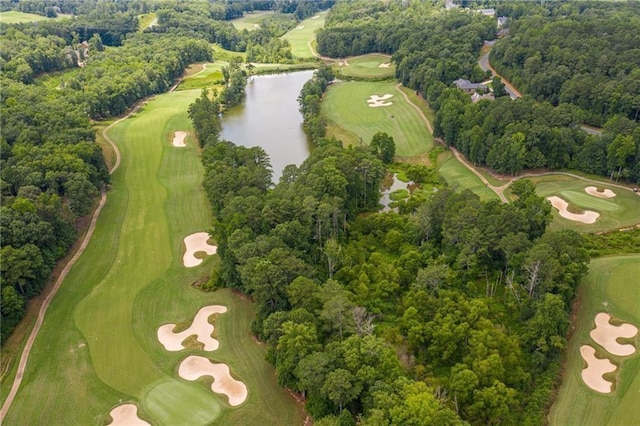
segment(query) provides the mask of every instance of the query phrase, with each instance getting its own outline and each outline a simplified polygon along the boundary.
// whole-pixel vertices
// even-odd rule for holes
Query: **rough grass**
[[[384,132],[393,137],[396,147],[396,157],[412,157],[429,151],[433,146],[433,138],[419,114],[404,98],[394,82],[343,82],[332,84],[325,94],[322,104],[322,113],[329,123],[328,130],[328,135],[338,137],[351,134],[356,136],[342,142],[346,144],[359,143],[369,144],[375,132]],[[391,106],[372,108],[367,102],[370,96],[375,95],[393,94],[393,98],[386,100],[392,102]]]
[[[312,17],[300,22],[297,27],[289,31],[280,38],[288,40],[291,46],[293,57],[305,59],[316,57],[315,56],[309,45],[315,38],[316,34],[316,31],[324,26],[325,19],[328,12],[324,11],[317,14]]]
[[[574,210],[590,210],[598,212],[600,216],[595,223],[590,225],[562,218],[554,208],[553,211],[554,219],[550,229],[562,229],[567,228],[582,232],[598,232],[627,227],[640,223],[640,196],[627,189],[608,185],[603,182],[592,182],[560,174],[531,178],[536,185],[536,192],[541,196],[547,197],[555,195],[565,199]],[[610,189],[617,193],[615,197],[607,199],[595,197],[586,193],[584,189],[587,186],[596,186]]]
[[[157,17],[158,16],[154,13],[148,13],[146,14],[138,15],[138,31],[141,32],[148,28],[154,21]]]
[[[137,403],[140,416],[154,424],[247,424],[245,419],[259,425],[261,419],[276,425],[281,418],[288,424],[301,423],[301,414],[294,400],[276,385],[273,370],[264,360],[264,348],[254,342],[249,331],[253,313],[251,305],[228,291],[204,294],[190,285],[203,276],[218,261],[216,256],[209,257],[197,268],[184,268],[181,263],[182,240],[186,235],[209,228],[211,221],[210,210],[200,184],[203,172],[194,141],[179,149],[172,147],[169,135],[176,130],[191,130],[185,109],[200,93],[196,90],[170,93],[154,98],[133,117],[117,125],[109,131],[122,152],[122,164],[112,177],[113,186],[89,246],[71,271],[52,303],[32,351],[21,388],[5,420],[6,424],[105,424],[113,407],[125,402]],[[188,382],[177,377],[178,363],[192,351],[167,352],[157,340],[156,329],[164,323],[190,321],[201,306],[219,304],[229,306],[229,312],[219,316],[215,326],[222,344],[218,351],[204,354],[216,361],[228,362],[235,376],[248,386],[249,398],[241,407],[230,409],[225,397],[211,393],[206,381]],[[201,410],[208,413],[201,418]]]
[[[383,54],[375,53],[349,58],[345,61],[342,61],[343,65],[335,65],[334,68],[341,74],[347,77],[364,78],[392,78],[395,74],[395,66],[391,62],[391,56]],[[388,63],[392,64],[388,67],[380,67],[381,64],[386,64]]]
[[[497,194],[486,186],[480,179],[480,178],[458,161],[451,152],[445,152],[440,160],[441,165],[439,171],[440,174],[450,186],[454,187],[457,191],[461,191],[467,189],[479,196],[481,200],[486,201],[499,198]]]
[[[246,30],[251,31],[258,29],[263,21],[274,13],[273,11],[255,11],[257,12],[247,13],[242,17],[230,21],[238,31]]]
[[[594,327],[595,314],[606,311],[619,321],[632,323],[640,328],[640,305],[637,298],[640,293],[640,254],[631,255],[600,258],[591,261],[589,274],[584,281],[579,291],[578,299],[576,329],[569,344],[568,359],[563,382],[549,416],[550,425],[578,425],[583,426],[598,425],[629,425],[636,424],[640,415],[640,406],[637,401],[640,390],[640,352],[628,357],[617,357],[609,354],[592,341],[589,334]],[[614,391],[610,394],[601,394],[592,390],[585,385],[580,375],[582,369],[586,366],[579,353],[579,347],[584,344],[589,344],[595,347],[600,358],[606,356],[619,367],[612,376],[615,380]],[[632,340],[636,347],[640,349],[640,336]]]

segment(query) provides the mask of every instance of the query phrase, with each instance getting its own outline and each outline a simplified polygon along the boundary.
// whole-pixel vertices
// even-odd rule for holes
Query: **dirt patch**
[[[393,102],[386,102],[386,100],[392,98],[394,94],[385,94],[383,95],[372,95],[368,98],[366,102],[368,103],[370,107],[378,107],[391,106]]]
[[[215,351],[219,346],[218,340],[212,337],[214,330],[214,326],[208,322],[208,318],[214,314],[226,313],[227,309],[226,306],[216,305],[202,307],[195,316],[191,326],[182,332],[176,333],[173,331],[177,325],[172,323],[162,325],[157,332],[157,338],[167,351],[180,351],[187,347],[182,343],[190,336],[195,335],[197,341],[203,344],[205,351]]]
[[[110,415],[113,420],[109,425],[116,426],[149,426],[151,424],[141,419],[137,416],[137,406],[134,404],[124,404],[114,408],[110,411]]]
[[[207,232],[200,232],[188,236],[184,238],[184,243],[186,247],[186,250],[183,256],[183,263],[185,267],[194,267],[200,265],[203,260],[195,257],[196,252],[203,252],[208,255],[212,255],[216,253],[217,247],[208,243],[209,235]]]
[[[198,356],[189,356],[180,363],[179,370],[179,376],[185,380],[193,381],[203,376],[209,376],[213,377],[213,382],[211,386],[212,391],[219,394],[223,394],[228,397],[230,405],[235,407],[241,404],[246,400],[248,392],[245,384],[233,378],[230,373],[228,365],[223,363],[213,363],[206,358]]]
[[[628,356],[634,354],[637,348],[630,344],[621,344],[616,341],[620,338],[632,338],[638,334],[638,328],[631,324],[626,323],[616,326],[610,323],[611,315],[601,312],[596,315],[595,320],[596,328],[591,331],[590,335],[593,340],[604,348],[613,355],[622,356]]]
[[[612,198],[616,196],[616,193],[609,189],[604,189],[600,192],[597,187],[593,186],[587,186],[589,187],[585,187],[585,191],[590,195],[600,198]]]
[[[615,371],[617,367],[607,359],[599,359],[595,357],[595,349],[587,344],[580,347],[580,352],[583,358],[588,364],[586,368],[582,370],[582,378],[586,385],[597,391],[603,393],[611,393],[613,384],[602,376],[605,374]]]
[[[176,147],[186,147],[186,145],[185,140],[188,133],[184,131],[178,131],[174,133],[173,140],[173,146]]]
[[[560,216],[569,220],[580,222],[587,224],[592,224],[596,221],[599,216],[599,213],[592,211],[587,210],[580,214],[572,213],[568,211],[569,204],[561,198],[556,196],[548,197],[547,198],[551,203],[553,207],[559,211]]]

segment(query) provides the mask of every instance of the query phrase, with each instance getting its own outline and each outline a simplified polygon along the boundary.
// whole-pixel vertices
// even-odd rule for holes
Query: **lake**
[[[303,130],[302,125],[303,120],[297,100],[303,85],[313,76],[314,71],[310,70],[283,74],[252,76],[246,87],[246,98],[242,104],[224,113],[222,120],[222,127],[221,138],[228,140],[237,145],[243,145],[248,147],[260,146],[266,151],[270,158],[273,171],[273,182],[277,183],[285,166],[292,164],[300,165],[309,155],[311,148],[311,144]]]

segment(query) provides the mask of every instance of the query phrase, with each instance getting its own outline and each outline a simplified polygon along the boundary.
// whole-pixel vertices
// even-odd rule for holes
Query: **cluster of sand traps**
[[[601,198],[611,198],[616,196],[615,192],[609,189],[604,189],[604,191],[603,192],[599,192],[595,186],[587,186],[589,187],[585,187],[585,191],[589,194],[596,197]]]
[[[230,406],[236,406],[241,404],[247,399],[247,389],[245,384],[231,377],[229,367],[225,364],[218,364],[210,362],[207,358],[196,356],[190,356],[181,362],[179,369],[179,376],[184,379],[193,381],[203,376],[212,376],[214,381],[211,386],[212,391],[219,394],[227,395]]]
[[[204,252],[208,255],[212,255],[216,253],[218,247],[208,244],[209,236],[208,232],[200,232],[188,236],[184,238],[184,243],[186,247],[186,250],[183,256],[183,263],[185,267],[194,267],[200,265],[203,260],[195,257],[195,253],[200,252]]]
[[[114,408],[110,411],[110,415],[113,420],[109,425],[116,426],[150,426],[149,423],[141,419],[137,415],[137,406],[134,404],[124,404]]]
[[[173,146],[178,147],[186,147],[185,141],[186,135],[187,137],[187,132],[183,131],[178,131],[174,133],[173,142]]]
[[[186,348],[182,343],[188,336],[197,335],[196,339],[204,345],[204,350],[209,351],[215,351],[219,346],[219,341],[210,336],[214,330],[214,326],[208,322],[208,318],[213,314],[220,313],[225,313],[227,310],[226,306],[216,305],[202,307],[195,316],[191,326],[187,329],[178,333],[174,333],[175,324],[166,324],[161,326],[157,332],[157,338],[167,351],[179,351]]]
[[[597,212],[588,210],[581,214],[572,213],[567,210],[568,204],[566,201],[561,198],[556,196],[546,198],[553,204],[551,205],[559,211],[560,216],[570,220],[581,222],[587,224],[592,224],[596,221],[599,216]]]
[[[383,63],[379,64],[379,67],[382,68],[386,68],[390,67],[391,64],[389,63]]]
[[[582,377],[585,383],[591,388],[602,393],[611,393],[612,383],[609,381],[604,379],[603,375],[615,371],[617,367],[607,359],[599,359],[595,357],[595,349],[587,344],[580,347],[580,352],[583,358],[588,364],[586,368],[582,370]]]
[[[392,102],[384,102],[388,99],[392,98],[394,96],[391,94],[386,94],[381,96],[377,95],[371,95],[367,101],[370,107],[392,106]]]
[[[606,313],[600,313],[596,314],[595,321],[596,328],[591,331],[590,335],[593,340],[604,348],[613,355],[622,356],[628,356],[633,354],[636,350],[634,346],[630,344],[621,344],[617,342],[617,338],[633,338],[638,332],[638,328],[631,324],[626,323],[619,326],[610,324],[610,315]]]

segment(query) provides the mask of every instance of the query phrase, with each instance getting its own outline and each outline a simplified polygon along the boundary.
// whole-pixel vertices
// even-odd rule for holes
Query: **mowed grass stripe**
[[[328,12],[321,12],[307,19],[300,22],[297,27],[284,34],[281,38],[287,40],[291,44],[292,53],[295,58],[302,58],[306,59],[315,57],[308,44],[315,38],[316,31],[324,26],[325,19]]]
[[[637,302],[640,289],[640,283],[637,278],[640,274],[640,254],[593,259],[589,266],[589,273],[580,287],[576,329],[569,344],[567,365],[562,384],[555,402],[551,409],[549,419],[551,425],[575,426],[608,425],[612,426],[636,424],[640,414],[638,399],[640,392],[640,352],[628,357],[616,357],[606,352],[591,340],[589,334],[594,327],[594,316],[600,312],[607,312],[617,319],[640,327],[640,306]],[[615,391],[610,394],[602,394],[589,389],[581,378],[581,371],[586,365],[580,356],[579,349],[582,344],[588,344],[596,348],[596,356],[609,358],[619,367],[614,374],[605,377],[615,379]],[[636,336],[633,340],[636,348],[640,348],[640,336]]]
[[[415,156],[428,151],[433,147],[433,139],[421,117],[413,107],[407,103],[397,88],[395,82],[344,82],[332,84],[326,93],[322,103],[322,114],[335,125],[359,137],[364,144],[369,144],[374,134],[378,132],[384,132],[393,137],[396,145],[396,156],[403,157]],[[393,94],[392,98],[385,100],[393,104],[389,106],[370,107],[367,101],[371,95],[380,95]]]

